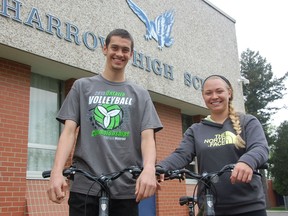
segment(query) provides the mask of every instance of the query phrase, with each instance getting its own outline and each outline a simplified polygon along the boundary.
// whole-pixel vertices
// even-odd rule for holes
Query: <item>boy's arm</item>
[[[70,120],[66,120],[65,123],[64,128],[60,136],[55,156],[54,163],[51,173],[48,190],[47,189],[48,196],[50,200],[56,203],[60,203],[62,202],[66,192],[68,186],[62,174],[65,164],[73,148],[75,142],[77,125],[74,121]]]
[[[145,129],[141,134],[141,146],[143,162],[143,170],[136,183],[136,201],[138,202],[143,199],[147,198],[153,195],[154,195],[156,189],[157,183],[155,175],[156,150],[156,148],[154,136],[154,130],[152,129]]]

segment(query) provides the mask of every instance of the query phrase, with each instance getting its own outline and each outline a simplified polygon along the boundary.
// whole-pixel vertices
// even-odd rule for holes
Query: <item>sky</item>
[[[282,77],[288,70],[288,15],[287,11],[288,7],[288,0],[207,0],[210,2],[235,20],[236,20],[236,25],[235,23],[237,42],[238,45],[239,59],[242,52],[248,48],[253,51],[259,51],[259,54],[264,58],[266,58],[266,62],[271,64],[273,73],[276,78]],[[272,116],[271,123],[276,126],[279,126],[281,122],[288,119],[288,109],[282,109]],[[284,82],[287,89],[285,92],[286,94],[282,100],[278,100],[274,103],[277,107],[281,107],[286,104],[288,107],[288,79]]]

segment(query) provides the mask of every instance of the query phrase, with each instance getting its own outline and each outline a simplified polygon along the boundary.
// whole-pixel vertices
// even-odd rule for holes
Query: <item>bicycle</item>
[[[116,172],[105,174],[106,175],[103,174],[99,176],[95,176],[88,172],[81,169],[78,169],[72,166],[63,170],[63,176],[67,177],[67,179],[72,180],[75,174],[78,173],[95,182],[99,184],[100,186],[99,210],[99,216],[108,216],[109,214],[109,198],[110,194],[109,189],[109,185],[112,181],[117,179],[118,178],[123,174],[127,172],[131,173],[132,177],[132,178],[137,179],[141,173],[142,172],[142,168],[136,166],[132,166]],[[42,178],[46,178],[50,177],[51,171],[52,170],[47,170],[49,171],[43,171],[42,174]],[[164,174],[165,170],[161,168],[157,167],[156,168],[156,175]],[[88,197],[90,189],[91,189],[94,184],[95,183],[93,183],[88,191],[86,195],[86,199]],[[85,216],[86,214],[86,203],[85,205]]]
[[[197,197],[195,196],[181,196],[179,199],[179,203],[181,206],[185,205],[189,206],[188,207],[189,216],[194,216],[195,208],[196,203],[197,205]]]
[[[179,202],[180,206],[187,205],[189,209],[189,216],[195,216],[195,206],[197,203],[200,211],[204,210],[203,211],[203,215],[208,216],[215,216],[214,205],[216,201],[214,197],[215,192],[213,189],[213,185],[219,181],[219,177],[223,174],[227,172],[231,172],[234,168],[236,164],[228,164],[218,171],[209,173],[205,172],[201,174],[196,173],[191,171],[187,169],[169,170],[165,172],[164,179],[165,180],[179,179],[179,181],[184,180],[186,176],[198,180],[192,196],[184,196],[180,197]],[[198,188],[200,183],[203,183],[204,187],[204,201],[203,203],[204,209],[199,206],[199,201],[196,196],[196,188]],[[258,169],[267,169],[267,164],[265,164]],[[257,175],[262,176],[259,172],[253,170],[253,174]]]

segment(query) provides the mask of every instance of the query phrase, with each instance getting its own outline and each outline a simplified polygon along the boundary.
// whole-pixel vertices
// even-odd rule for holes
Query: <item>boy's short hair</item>
[[[131,51],[133,51],[134,47],[134,41],[132,36],[127,30],[123,29],[115,29],[109,33],[106,38],[105,43],[108,48],[112,35],[113,36],[119,36],[119,37],[127,39],[131,41]]]

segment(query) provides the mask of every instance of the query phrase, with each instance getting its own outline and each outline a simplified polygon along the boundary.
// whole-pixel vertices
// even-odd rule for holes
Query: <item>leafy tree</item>
[[[278,194],[280,194],[284,196],[288,196],[288,168],[287,170],[288,159],[287,154],[288,156],[288,121],[284,121],[277,129],[276,135],[277,134],[276,142],[273,149],[271,156],[271,161],[273,165],[271,168],[271,173],[274,178],[274,182],[273,184],[274,188]]]
[[[266,62],[266,59],[261,56],[258,52],[250,51],[252,50],[248,49],[241,53],[240,67],[241,76],[249,80],[249,85],[244,85],[243,88],[244,97],[246,98],[245,106],[246,112],[253,115],[257,117],[263,126],[265,132],[269,137],[269,121],[271,117],[276,111],[280,109],[279,107],[269,106],[274,101],[283,98],[284,94],[283,92],[286,88],[283,82],[286,77],[288,77],[288,71],[284,76],[277,79],[273,75],[272,68],[270,64]]]
[[[267,140],[270,146],[274,146],[276,139],[273,128],[271,129],[271,125],[269,125],[269,121],[271,117],[276,111],[280,109],[279,107],[268,106],[273,102],[278,99],[282,99],[284,95],[283,93],[286,89],[283,82],[286,77],[288,77],[288,72],[282,77],[277,79],[273,77],[272,66],[257,52],[252,51],[248,49],[241,54],[240,67],[241,76],[249,80],[249,85],[243,85],[243,92],[245,99],[245,106],[246,112],[253,115],[258,118],[263,127]],[[263,183],[264,191],[266,191],[266,199],[268,206],[270,205],[267,193],[266,182],[265,175],[264,174],[262,179]],[[266,172],[261,171],[262,175]],[[269,176],[269,172],[265,173]]]

